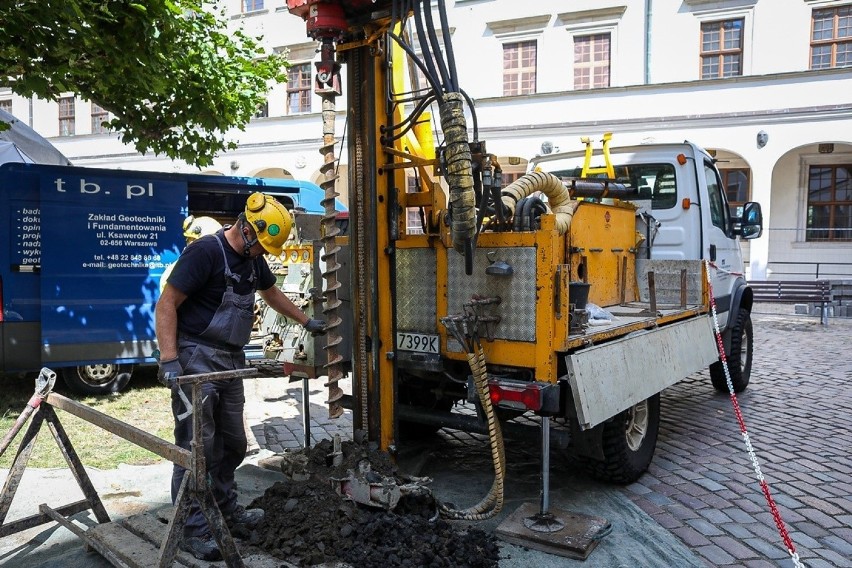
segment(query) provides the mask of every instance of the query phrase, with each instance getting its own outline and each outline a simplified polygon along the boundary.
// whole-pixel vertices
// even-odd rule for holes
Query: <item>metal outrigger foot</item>
[[[585,560],[597,546],[601,539],[611,532],[611,523],[604,518],[550,508],[549,497],[550,437],[550,417],[541,416],[541,443],[542,459],[540,508],[536,513],[534,503],[524,503],[517,510],[502,521],[495,531],[496,535],[507,542],[561,556]]]

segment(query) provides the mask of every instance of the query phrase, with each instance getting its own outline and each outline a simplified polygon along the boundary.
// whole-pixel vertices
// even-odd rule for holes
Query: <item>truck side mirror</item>
[[[739,220],[738,226],[734,226],[734,233],[739,235],[744,239],[748,240],[760,237],[763,229],[762,224],[762,213],[760,204],[756,202],[746,202],[743,206],[742,214]]]

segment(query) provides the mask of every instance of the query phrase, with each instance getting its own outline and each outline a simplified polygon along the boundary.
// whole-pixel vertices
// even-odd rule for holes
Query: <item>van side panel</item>
[[[42,361],[56,364],[70,364],[76,361],[96,359],[126,363],[143,362],[153,351],[150,341],[154,336],[154,305],[158,297],[159,279],[167,259],[177,255],[183,246],[182,223],[186,213],[187,183],[176,180],[150,179],[137,174],[106,177],[77,169],[41,177],[41,277]]]
[[[39,177],[34,174],[11,173],[4,168],[0,173],[0,208],[5,235],[0,244],[0,273],[2,280],[3,321],[2,325],[2,371],[21,371],[38,369],[41,349],[40,332],[40,288],[39,284],[40,240],[40,211],[38,183]]]
[[[0,275],[3,315],[0,325],[0,372],[33,371],[48,363],[55,368],[103,362],[116,363],[152,362],[151,353],[155,347],[154,308],[159,292],[159,281],[165,266],[175,261],[185,244],[182,234],[182,223],[187,214],[199,214],[192,205],[231,224],[244,207],[247,196],[256,190],[273,194],[286,205],[319,214],[325,191],[308,181],[112,170],[33,164],[9,163],[0,165],[0,218],[7,233],[0,243]],[[338,200],[338,209],[346,210]]]

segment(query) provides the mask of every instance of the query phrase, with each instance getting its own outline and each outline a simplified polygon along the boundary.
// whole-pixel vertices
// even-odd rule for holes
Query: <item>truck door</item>
[[[738,278],[743,278],[744,267],[740,247],[736,238],[728,233],[730,227],[729,208],[719,173],[712,162],[705,159],[703,165],[703,175],[706,185],[709,204],[709,221],[706,225],[707,230],[706,256],[715,268],[711,266],[712,286],[716,302],[720,325],[724,328],[728,320],[734,286]]]
[[[42,357],[44,363],[75,365],[100,362],[137,363],[149,358],[155,346],[153,308],[159,292],[158,283],[164,264],[178,254],[184,244],[181,229],[187,206],[187,183],[178,179],[146,175],[141,172],[110,172],[80,168],[55,168],[42,173],[40,180],[41,285]]]
[[[646,179],[651,191],[651,199],[652,213],[659,226],[653,245],[651,255],[653,259],[674,260],[685,260],[701,258],[700,228],[702,223],[700,207],[683,204],[688,203],[699,204],[695,175],[689,161],[685,166],[674,163],[662,163],[655,165],[656,171],[650,172]],[[643,165],[647,172],[648,165]]]

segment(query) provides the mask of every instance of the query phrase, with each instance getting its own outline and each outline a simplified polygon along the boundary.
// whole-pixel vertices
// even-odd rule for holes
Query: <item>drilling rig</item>
[[[321,45],[314,90],[322,97],[325,212],[323,227],[325,274],[324,311],[329,322],[327,369],[331,415],[348,405],[353,411],[354,427],[392,454],[403,440],[447,427],[488,434],[496,476],[492,489],[482,502],[464,512],[441,510],[449,518],[481,519],[500,511],[506,458],[502,438],[531,430],[513,420],[523,415],[541,418],[533,432],[542,441],[542,511],[527,524],[544,533],[559,530],[546,502],[552,417],[560,423],[557,445],[571,450],[595,477],[624,484],[637,480],[653,457],[660,420],[660,391],[709,365],[714,388],[728,389],[717,345],[725,346],[734,391],[746,388],[751,368],[751,291],[744,280],[738,238],[756,238],[763,229],[759,203],[746,203],[741,217],[734,219],[711,155],[689,142],[610,150],[611,135],[605,134],[601,152],[587,139],[577,156],[549,156],[516,181],[504,185],[501,165],[479,137],[474,103],[460,86],[444,0],[288,0],[289,11],[305,20],[307,34]],[[335,228],[334,184],[336,100],[345,91],[348,165],[352,329],[341,329],[338,307],[340,238]],[[340,337],[352,332],[353,395],[344,395],[337,386]],[[406,211],[414,209],[421,219],[422,235],[406,231]],[[454,412],[458,402],[473,403],[477,413]],[[720,339],[714,338],[713,320],[720,322]]]

